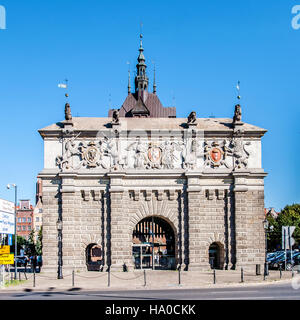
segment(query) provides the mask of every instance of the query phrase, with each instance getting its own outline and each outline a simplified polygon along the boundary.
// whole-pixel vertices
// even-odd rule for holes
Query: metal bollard
[[[35,287],[35,281],[36,283],[35,278],[35,272],[34,270],[33,277],[33,287]]]
[[[110,268],[108,271],[108,287],[110,287]]]
[[[20,271],[18,271],[19,277],[19,281],[21,281],[21,275]]]
[[[292,277],[294,277],[294,268],[292,266]]]
[[[177,284],[181,285],[181,270],[179,267],[178,272],[178,281],[179,283]]]
[[[282,270],[281,265],[279,269],[280,271],[280,280],[282,277]]]
[[[74,287],[74,281],[75,283],[74,278],[74,269],[72,272],[72,287]]]
[[[144,286],[146,286],[146,271],[144,269]]]
[[[214,268],[213,273],[213,283],[216,284],[216,272]]]
[[[243,268],[241,268],[241,281],[243,284],[244,280],[244,275]]]

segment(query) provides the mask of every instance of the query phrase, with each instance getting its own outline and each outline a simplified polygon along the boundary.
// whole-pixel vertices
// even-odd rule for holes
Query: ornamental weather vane
[[[68,87],[68,79],[65,79],[65,83],[59,83],[58,86],[59,88],[66,89],[65,96],[66,100],[65,109],[65,120],[70,121],[72,120],[71,108],[68,102],[68,99],[69,95],[67,91]]]
[[[236,87],[238,92],[237,99],[240,100],[241,99],[240,92],[240,82],[239,80]]]
[[[59,83],[58,86],[59,88],[66,89],[65,98],[66,96],[66,101],[68,101],[68,99],[69,95],[67,91],[68,87],[68,78],[67,80],[66,78],[64,83]]]

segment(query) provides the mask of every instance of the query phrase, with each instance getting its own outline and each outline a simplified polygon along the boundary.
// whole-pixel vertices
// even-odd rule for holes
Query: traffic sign
[[[11,253],[10,252],[10,246],[7,246],[3,245],[5,246],[0,246],[0,255],[7,254]]]
[[[3,254],[5,255],[0,255],[0,264],[4,265],[9,264],[13,265],[14,263],[14,254]]]
[[[8,245],[11,246],[12,246],[12,234],[9,234],[8,237]]]
[[[291,249],[291,247],[295,244],[295,240],[292,236],[293,232],[294,232],[296,227],[294,226],[282,226],[282,249],[284,250],[288,249],[287,250]]]

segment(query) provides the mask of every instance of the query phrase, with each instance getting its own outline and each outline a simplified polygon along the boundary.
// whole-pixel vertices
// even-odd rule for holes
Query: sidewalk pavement
[[[181,271],[179,276],[179,271],[160,271],[146,270],[145,272],[140,270],[136,270],[131,272],[110,272],[110,276],[108,272],[65,272],[62,279],[57,279],[57,274],[41,273],[32,274],[28,272],[26,281],[24,273],[20,273],[21,281],[14,284],[10,283],[4,288],[0,289],[0,293],[9,292],[36,291],[46,291],[50,290],[55,291],[88,290],[94,291],[99,290],[125,290],[178,289],[185,289],[216,288],[232,286],[248,286],[261,284],[262,285],[282,282],[291,282],[293,278],[292,271],[282,271],[282,276],[280,279],[280,272],[275,270],[271,270],[265,280],[263,275],[255,275],[255,273],[245,272],[242,277],[241,270],[215,270],[215,279],[213,270],[204,271]],[[11,276],[7,274],[6,280],[10,280]],[[294,272],[295,277],[300,275]]]
[[[108,272],[65,272],[62,279],[57,279],[57,274],[41,273],[32,274],[28,272],[26,281],[24,273],[20,274],[21,281],[13,284],[8,283],[0,292],[18,292],[26,290],[31,291],[48,291],[49,289],[55,291],[66,291],[78,289],[85,290],[124,290],[147,289],[176,289],[180,288],[189,289],[234,286],[245,286],[263,284],[267,284],[292,281],[293,275],[291,271],[282,271],[282,275],[280,279],[280,272],[271,270],[265,280],[263,275],[256,276],[255,273],[245,272],[242,274],[240,270],[216,270],[214,278],[213,269],[205,272],[195,271],[182,272],[174,271],[158,271],[148,270],[144,271],[137,270],[130,272],[110,272],[110,276]],[[11,279],[8,273],[6,280]],[[295,271],[294,276],[299,276]]]

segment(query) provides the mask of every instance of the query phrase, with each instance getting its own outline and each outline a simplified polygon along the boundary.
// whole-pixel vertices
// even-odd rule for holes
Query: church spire
[[[138,59],[138,64],[136,65],[137,69],[137,74],[135,78],[135,92],[138,93],[139,96],[142,96],[144,91],[148,91],[148,84],[149,80],[146,74],[146,69],[147,67],[145,63],[145,58],[143,52],[144,51],[142,43],[142,33],[140,36],[140,44],[139,53],[140,51],[137,61]]]

